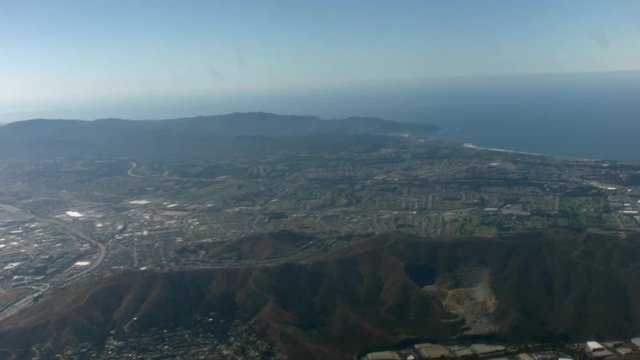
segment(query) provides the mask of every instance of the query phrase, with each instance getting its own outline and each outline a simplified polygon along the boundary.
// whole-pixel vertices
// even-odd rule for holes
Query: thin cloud
[[[604,31],[600,29],[592,31],[589,35],[592,41],[602,48],[606,49],[610,48],[610,42],[608,37]]]
[[[212,79],[215,83],[222,83],[226,82],[226,78],[224,76],[217,68],[217,67],[210,63],[207,67],[208,72]]]

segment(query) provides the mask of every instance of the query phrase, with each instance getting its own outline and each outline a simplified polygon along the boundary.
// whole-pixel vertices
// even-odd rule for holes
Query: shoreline
[[[470,142],[466,142],[461,145],[462,147],[472,149],[498,152],[524,155],[555,158],[571,160],[587,162],[602,162],[600,161],[623,162],[624,164],[624,161],[615,160],[595,159],[576,157],[564,155],[559,155],[547,154],[531,152],[512,150],[499,148],[495,148],[482,146],[477,146]]]
[[[637,165],[638,162],[607,159],[592,159],[574,156],[566,155],[561,155],[545,154],[526,151],[511,150],[507,149],[495,148],[484,146],[479,146],[469,142],[465,142],[461,146],[468,149],[482,150],[487,151],[492,151],[504,153],[534,156],[539,156],[543,157],[577,161],[590,162],[607,162],[628,164]]]
[[[482,146],[477,146],[470,142],[466,142],[461,145],[462,147],[481,150],[500,152],[519,154],[528,155],[538,156],[551,157],[561,157],[556,155],[538,153],[522,151],[512,150],[499,148],[495,148]]]

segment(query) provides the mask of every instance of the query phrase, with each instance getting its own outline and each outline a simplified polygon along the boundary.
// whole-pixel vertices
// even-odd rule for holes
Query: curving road
[[[127,174],[129,176],[137,178],[141,178],[144,176],[137,175],[132,172],[137,168],[138,164],[134,162],[130,162],[130,166],[131,166],[128,171]]]
[[[101,264],[106,256],[107,252],[105,245],[91,238],[61,221],[55,220],[39,219],[39,220],[52,222],[62,227],[66,230],[73,235],[78,237],[92,244],[97,247],[98,251],[98,258],[88,267],[84,270],[68,278],[61,283],[55,286],[63,286],[72,281],[89,273]]]
[[[74,280],[91,272],[102,263],[107,253],[105,245],[96,241],[61,221],[56,219],[48,219],[35,217],[33,218],[39,221],[59,225],[71,234],[92,244],[98,249],[98,257],[91,265],[84,270],[66,279],[62,282],[54,285],[59,287],[63,286]],[[0,313],[0,321],[1,321],[19,312],[34,303],[34,299],[46,292],[52,287],[47,283],[37,283],[22,287],[35,290],[35,294],[30,294],[12,304],[1,312]]]

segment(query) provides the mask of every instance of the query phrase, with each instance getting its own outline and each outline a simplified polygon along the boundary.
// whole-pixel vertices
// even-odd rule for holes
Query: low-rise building
[[[499,352],[505,351],[505,346],[499,345],[476,344],[473,344],[470,348],[476,355],[480,356],[498,353]]]
[[[401,360],[401,358],[397,352],[389,351],[381,351],[379,352],[375,352],[367,354],[366,359],[369,360]]]
[[[424,343],[420,344],[413,345],[415,349],[422,358],[429,359],[437,359],[451,357],[452,355],[451,351],[444,346],[436,344]]]
[[[454,354],[456,356],[459,358],[465,358],[469,357],[474,356],[474,354],[472,350],[466,347],[452,347],[451,350]]]

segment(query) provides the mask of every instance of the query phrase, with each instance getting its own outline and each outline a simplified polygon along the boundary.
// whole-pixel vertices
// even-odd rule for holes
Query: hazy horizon
[[[271,1],[142,1],[11,0],[4,3],[0,18],[0,80],[0,121],[4,122],[36,117],[65,117],[96,118],[113,116],[139,119],[196,115],[201,113],[260,110],[293,113],[306,110],[301,105],[284,106],[297,95],[330,97],[356,90],[365,92],[380,85],[448,78],[457,79],[537,74],[592,73],[640,70],[640,4],[629,0],[612,2],[571,0],[560,3],[553,1],[405,1],[399,4],[380,1],[331,1],[327,2],[275,0]],[[214,103],[209,106],[197,105],[207,98]]]
[[[637,120],[640,108],[637,96],[640,92],[640,72],[608,72],[599,73],[559,74],[463,78],[415,79],[395,82],[373,81],[335,89],[330,88],[293,92],[243,94],[212,97],[205,96],[112,103],[98,109],[92,108],[34,114],[21,118],[48,118],[90,120],[100,118],[120,118],[136,120],[154,120],[241,112],[260,111],[288,115],[311,115],[326,118],[343,118],[352,116],[375,117],[396,121],[435,124],[443,130],[437,136],[453,143],[472,142],[477,145],[549,154],[640,162],[636,134],[640,133],[640,124]]]
[[[483,96],[503,86],[513,87],[519,85],[523,87],[551,81],[557,86],[572,86],[570,82],[587,80],[592,85],[605,85],[613,79],[618,82],[623,77],[631,84],[640,84],[640,71],[615,71],[611,72],[527,74],[465,77],[439,77],[419,79],[386,80],[354,82],[337,88],[323,87],[301,91],[284,91],[240,93],[175,97],[154,97],[111,100],[103,102],[100,106],[90,105],[57,104],[57,109],[0,109],[0,124],[33,119],[62,119],[91,120],[107,118],[119,118],[133,120],[153,120],[223,114],[235,112],[268,112],[295,115],[309,115],[330,118],[341,118],[353,116],[381,117],[389,120],[414,122],[419,115],[412,109],[401,109],[405,105],[411,107],[421,99],[433,105],[440,105],[438,99],[450,102],[447,98],[471,91],[477,96]],[[408,111],[414,112],[413,118],[400,114]],[[493,99],[498,102],[509,99],[498,98]],[[367,102],[372,96],[376,98],[374,102]],[[400,99],[395,95],[400,94],[407,97]],[[354,106],[354,100],[361,106]]]

